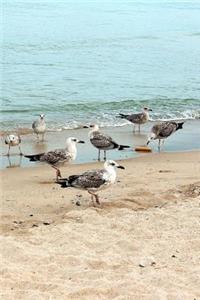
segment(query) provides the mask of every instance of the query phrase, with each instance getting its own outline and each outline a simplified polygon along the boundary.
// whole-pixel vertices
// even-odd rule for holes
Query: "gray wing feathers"
[[[139,113],[135,114],[132,114],[128,116],[127,117],[126,119],[131,122],[134,123],[141,123],[145,121],[146,119],[146,115],[143,113]]]
[[[38,121],[34,121],[32,124],[32,128],[34,129],[38,127],[39,123]]]
[[[152,129],[152,132],[156,134],[156,136],[165,138],[166,137],[170,136],[172,133],[176,131],[177,125],[175,122],[165,122],[163,123],[154,125]]]
[[[74,176],[70,176],[69,179],[70,184],[74,187],[86,189],[93,188],[98,188],[104,184],[105,183],[105,179],[103,178],[104,170],[90,170],[92,171],[88,171],[78,176]],[[74,177],[74,181],[73,178],[73,177]]]
[[[50,164],[55,164],[59,162],[62,162],[69,161],[71,157],[70,154],[65,152],[65,150],[61,150],[63,149],[60,150],[50,151],[46,153],[42,156],[41,155],[40,161],[45,161]]]
[[[117,147],[118,145],[111,137],[107,135],[100,132],[94,132],[92,137],[90,139],[91,143],[96,147],[100,149],[108,148],[112,148],[110,149]]]

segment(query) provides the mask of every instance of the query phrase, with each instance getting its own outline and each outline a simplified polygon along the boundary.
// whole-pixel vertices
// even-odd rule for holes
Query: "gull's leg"
[[[9,146],[7,156],[11,155],[10,154],[10,143]]]
[[[94,197],[95,196],[91,195],[91,199],[94,207]]]
[[[52,166],[56,171],[56,180],[57,182],[59,178],[62,178],[61,172],[60,171],[57,167],[53,166]]]
[[[42,135],[42,142],[44,142],[44,132]]]
[[[19,144],[18,147],[20,152],[20,156],[24,155],[23,154],[21,150],[21,148]]]
[[[104,149],[104,162],[106,159],[106,151]]]
[[[95,206],[94,199],[94,197],[91,193],[91,198],[93,206]],[[88,193],[89,193],[89,192],[88,191]]]
[[[39,134],[37,132],[37,142],[39,142]]]
[[[98,161],[100,161],[100,148],[98,151]]]
[[[139,123],[138,127],[139,133],[140,131],[140,125]]]
[[[164,149],[164,144],[165,140],[163,138],[162,142],[162,146]]]
[[[93,193],[90,191],[88,191],[88,193],[95,197],[96,202],[99,206],[100,205],[99,196],[97,194]],[[94,204],[94,203],[93,202],[93,204]]]
[[[59,169],[57,169],[56,176],[57,174],[57,178],[62,178],[62,177],[61,173]]]
[[[133,124],[133,131],[135,134],[135,124]]]
[[[99,196],[96,194],[94,194],[95,198],[97,204],[100,205]]]
[[[8,160],[10,168],[12,166],[10,158],[10,156],[8,156]]]
[[[158,146],[158,150],[160,153],[161,147],[160,143],[161,145],[161,140],[159,138]]]
[[[20,155],[19,166],[21,165],[22,159],[22,155],[24,154]]]
[[[95,206],[94,199],[94,194],[90,191],[88,189],[88,192],[91,196],[91,198],[93,206]]]

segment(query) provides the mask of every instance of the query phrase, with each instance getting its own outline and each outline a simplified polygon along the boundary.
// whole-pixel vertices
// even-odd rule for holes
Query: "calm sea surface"
[[[148,106],[153,109],[151,119],[200,119],[200,1],[172,1],[162,0],[158,1],[112,0],[105,1],[95,0],[91,1],[77,0],[72,1],[62,0],[3,0],[3,37],[2,42],[3,52],[1,63],[3,67],[2,78],[1,107],[1,128],[5,130],[20,127],[30,128],[32,121],[41,113],[45,113],[49,128],[57,130],[77,127],[82,124],[96,121],[103,126],[122,125],[124,121],[115,117],[120,112],[133,112],[140,111],[141,107]]]

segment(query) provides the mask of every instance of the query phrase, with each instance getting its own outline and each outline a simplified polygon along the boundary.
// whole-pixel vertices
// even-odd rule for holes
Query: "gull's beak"
[[[85,125],[84,124],[83,128],[89,128],[91,126]]]
[[[118,166],[117,167],[117,168],[124,169],[125,169],[125,167],[120,165]]]
[[[84,141],[80,140],[76,143],[86,143]]]
[[[147,146],[150,142],[150,141],[149,139],[147,142]]]

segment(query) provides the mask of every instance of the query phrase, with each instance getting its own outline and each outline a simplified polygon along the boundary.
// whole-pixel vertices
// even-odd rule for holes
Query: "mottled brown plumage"
[[[30,155],[25,155],[25,157],[30,159],[30,161],[37,161],[44,162],[52,166],[57,172],[57,179],[62,176],[61,175],[60,170],[57,168],[63,165],[65,163],[76,159],[77,151],[76,147],[76,143],[83,143],[85,142],[72,137],[71,137],[67,139],[66,144],[66,148],[64,149],[57,149],[53,151],[49,151],[45,153],[42,153]]]
[[[164,122],[157,124],[156,124],[152,127],[150,137],[148,138],[147,145],[149,144],[151,140],[155,140],[157,139],[159,140],[158,144],[158,148],[160,152],[160,144],[162,139],[164,144],[164,139],[165,139],[175,132],[180,129],[182,129],[184,122],[178,123],[174,121],[170,121],[168,122]]]
[[[129,146],[124,145],[120,145],[113,140],[110,136],[100,131],[98,126],[97,124],[89,126],[93,129],[89,132],[90,143],[91,142],[93,146],[97,148],[99,150],[98,155],[98,159],[100,162],[100,151],[103,150],[104,152],[104,160],[106,160],[106,151],[114,149],[122,150],[126,148],[129,148]]]
[[[139,132],[140,130],[140,125],[145,124],[147,121],[148,123],[149,117],[149,113],[147,112],[152,111],[152,110],[146,107],[142,110],[144,111],[140,113],[128,114],[124,114],[120,113],[118,117],[120,117],[120,118],[128,120],[130,122],[139,126]]]
[[[116,178],[116,168],[119,168],[124,169],[124,167],[119,165],[115,161],[109,160],[104,163],[104,169],[87,171],[79,175],[73,175],[68,177],[70,178],[64,178],[60,179],[57,183],[61,185],[61,187],[66,188],[71,187],[79,189],[88,191],[92,196],[92,200],[94,196],[97,204],[100,204],[98,195],[96,193],[100,190],[104,189],[108,187],[115,182]]]

